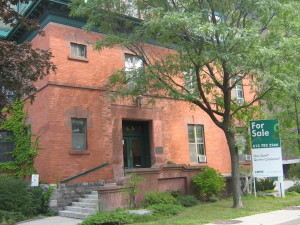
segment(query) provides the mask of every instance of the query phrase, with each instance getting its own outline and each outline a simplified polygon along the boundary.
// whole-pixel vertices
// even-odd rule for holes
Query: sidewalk
[[[238,218],[230,220],[221,220],[217,221],[213,224],[205,224],[208,225],[233,224],[242,225],[300,225],[300,206],[296,207],[290,207],[286,209],[282,210],[273,211],[268,213],[264,213],[250,216]],[[48,217],[41,219],[27,221],[16,223],[19,225],[76,225],[82,222],[82,220],[58,216]]]
[[[300,206],[296,207],[290,207],[286,209],[282,210],[274,211],[268,213],[264,213],[245,217],[238,218],[230,220],[221,220],[217,221],[213,224],[205,224],[208,225],[229,224],[248,225],[300,225]]]
[[[76,225],[82,222],[84,220],[70,218],[58,216],[54,216],[52,217],[48,217],[41,219],[32,220],[16,223],[18,225]]]

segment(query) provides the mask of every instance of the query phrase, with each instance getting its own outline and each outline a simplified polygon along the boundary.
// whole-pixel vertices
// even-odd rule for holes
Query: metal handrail
[[[65,183],[69,181],[84,175],[94,171],[103,167],[109,165],[109,162],[107,162],[101,165],[86,171],[78,174],[69,178],[62,180],[61,183]]]

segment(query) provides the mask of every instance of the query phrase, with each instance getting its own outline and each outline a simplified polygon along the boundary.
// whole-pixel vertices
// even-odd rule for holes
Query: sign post
[[[280,181],[281,196],[284,197],[283,177],[282,160],[281,145],[279,135],[279,125],[278,120],[257,120],[250,122],[250,128],[252,144],[252,154],[253,174],[254,178],[269,177],[278,177]]]

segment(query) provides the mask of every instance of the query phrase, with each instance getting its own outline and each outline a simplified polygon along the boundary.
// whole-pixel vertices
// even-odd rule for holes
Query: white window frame
[[[189,143],[190,161],[192,163],[206,163],[206,157],[205,140],[204,125],[196,124],[188,124],[188,139]],[[193,136],[193,140],[190,139],[190,133],[189,133],[191,129],[189,128],[192,128],[194,137]],[[197,139],[197,135],[199,132],[197,132],[197,128],[200,128],[200,133]],[[199,146],[202,146],[202,148],[199,148]],[[199,160],[200,158],[205,160]]]
[[[232,89],[232,93],[231,93],[233,101],[237,102],[235,103],[243,104],[244,102],[244,97],[243,86],[242,81],[240,77],[236,77],[231,79],[231,83],[234,84],[237,80],[238,78],[239,80]]]
[[[87,119],[85,118],[71,118],[72,137],[72,150],[87,150]],[[85,124],[84,131],[85,132],[74,132],[73,121],[84,121],[84,126]],[[81,140],[82,138],[83,142],[83,143],[77,146],[74,145],[75,139],[77,138]]]
[[[83,58],[87,58],[87,46],[83,44],[73,43],[75,42],[70,42],[70,56],[75,57]],[[84,48],[83,51],[84,49],[83,53],[85,54],[82,54],[82,50],[79,48],[82,47]]]
[[[125,70],[127,82],[127,88],[133,88],[136,84],[137,83],[133,80],[136,79],[140,74],[140,70],[144,68],[143,62],[142,61],[138,56],[129,54],[125,54]]]
[[[198,86],[196,78],[194,75],[192,70],[188,72],[186,71],[183,72],[184,76],[184,87],[192,94],[194,94],[197,87]]]

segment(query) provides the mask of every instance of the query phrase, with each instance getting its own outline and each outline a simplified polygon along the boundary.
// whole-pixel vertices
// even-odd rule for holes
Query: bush
[[[133,214],[130,214],[129,212],[122,209],[116,209],[116,210],[109,212],[98,212],[86,219],[81,223],[79,224],[84,225],[99,225],[104,224],[115,225],[124,224],[133,223],[133,218],[134,218]]]
[[[288,177],[293,179],[294,180],[299,180],[300,178],[300,164],[294,164],[293,166],[292,164],[288,171]]]
[[[170,192],[163,192],[153,191],[145,194],[145,201],[146,205],[161,204],[172,204],[176,203],[176,199],[172,196]]]
[[[50,215],[54,214],[50,211],[49,204],[50,198],[52,194],[52,193],[55,188],[54,186],[50,186],[44,191],[43,192],[41,196],[41,202],[40,213]]]
[[[195,205],[199,202],[198,201],[195,196],[191,195],[183,195],[179,196],[176,198],[178,203],[181,203],[179,204],[185,207],[190,207]]]
[[[287,196],[292,197],[296,197],[300,195],[300,193],[299,193],[295,191],[289,191],[291,192],[287,192],[286,195]]]
[[[151,210],[152,210],[155,215],[164,216],[175,215],[182,211],[183,211],[183,207],[180,205],[169,204],[165,204],[159,203],[161,204],[157,204],[151,205],[147,208]]]
[[[218,171],[213,168],[207,167],[202,170],[202,173],[198,174],[192,178],[194,188],[195,187],[196,188],[201,199],[205,201],[210,199],[212,198],[219,197],[221,193],[225,188],[225,178]]]
[[[19,212],[27,216],[30,215],[35,215],[39,213],[41,205],[41,199],[42,189],[38,187],[32,189],[26,181],[20,179],[16,179],[8,177],[1,177],[0,182],[0,210]]]
[[[22,213],[18,212],[13,212],[2,210],[0,210],[0,224],[5,225],[15,224],[17,222],[22,221],[26,219],[24,215]]]
[[[179,189],[180,190],[170,191],[171,195],[175,198],[179,198],[178,197],[183,195],[183,190]]]
[[[296,184],[287,189],[287,192],[295,192],[300,193],[300,184]]]
[[[257,181],[256,182],[256,189],[258,192],[262,192],[270,190],[274,190],[274,189],[276,185],[274,184],[274,180],[266,179],[261,179]]]

